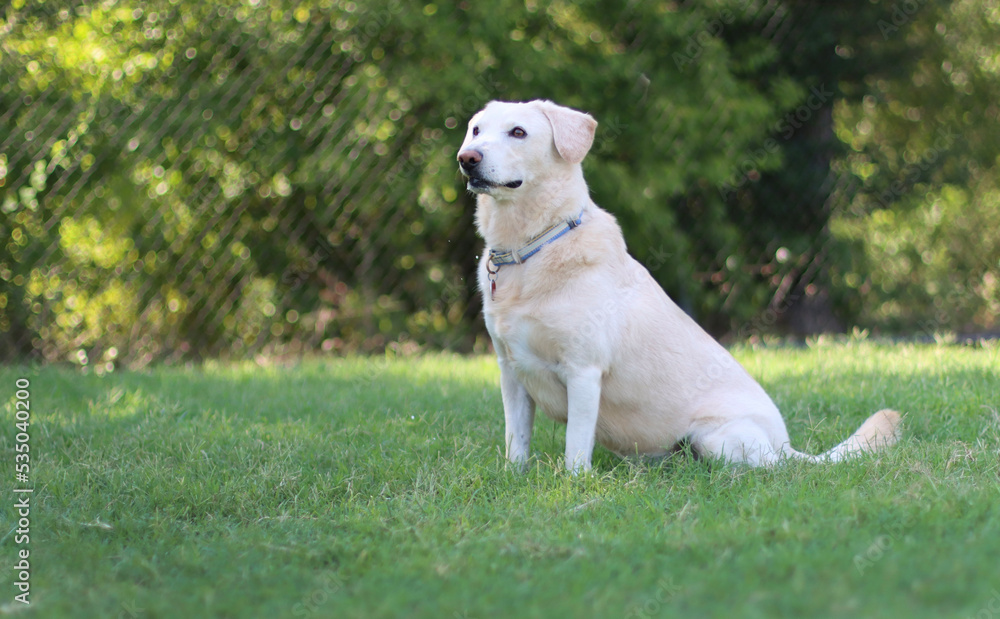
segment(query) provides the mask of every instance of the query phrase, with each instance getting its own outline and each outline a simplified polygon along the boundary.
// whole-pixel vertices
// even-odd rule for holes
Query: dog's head
[[[597,123],[590,115],[543,100],[520,103],[493,101],[470,119],[465,140],[458,154],[460,171],[467,179],[467,189],[478,194],[489,194],[496,198],[513,198],[517,193],[538,183],[560,170],[579,165],[592,145]]]

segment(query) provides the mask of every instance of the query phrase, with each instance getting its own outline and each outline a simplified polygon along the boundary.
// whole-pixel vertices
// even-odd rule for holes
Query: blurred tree
[[[40,350],[47,359],[90,359],[96,366],[119,357],[144,363],[153,358],[246,353],[266,342],[292,339],[296,330],[322,340],[333,330],[351,338],[360,323],[368,335],[401,328],[377,309],[393,309],[394,303],[379,303],[379,289],[361,286],[397,231],[388,224],[406,219],[407,208],[385,209],[384,204],[404,205],[417,183],[386,189],[378,180],[393,132],[391,118],[403,115],[376,63],[353,60],[351,11],[290,2],[263,7],[254,2],[182,3],[161,0],[134,5],[112,2],[55,8],[50,3],[30,2],[8,9],[2,66],[6,75],[19,76],[16,89],[6,88],[9,132],[1,145],[6,168],[17,173],[3,192],[4,225],[14,239],[0,258],[4,279],[12,283],[6,328],[24,348]],[[339,322],[329,329],[317,325],[335,313]]]
[[[889,46],[905,46],[917,51],[912,71],[867,75],[856,96],[838,108],[836,132],[849,151],[837,167],[845,177],[853,179],[852,189],[841,197],[845,206],[834,221],[834,231],[850,251],[839,263],[833,281],[845,308],[862,324],[892,331],[921,331],[928,335],[946,331],[980,331],[1000,325],[1000,242],[994,232],[1000,224],[1000,106],[1000,2],[959,0],[946,7],[933,4],[900,5],[880,22],[881,36],[870,41],[867,49],[876,51]]]
[[[935,259],[938,236],[918,241],[936,271],[916,274],[903,288],[878,250],[896,224],[919,232],[928,220],[917,197],[930,192],[953,238],[963,226],[993,222],[991,206],[966,219],[967,203],[993,204],[996,132],[942,142],[932,165],[917,164],[948,126],[961,136],[980,118],[996,118],[996,10],[970,2],[914,4],[723,1],[708,3],[582,1],[405,4],[397,0],[344,1],[166,0],[61,3],[17,0],[4,9],[0,38],[0,225],[6,241],[0,248],[0,322],[5,356],[41,355],[101,366],[204,355],[244,355],[259,351],[343,350],[443,346],[469,350],[481,328],[474,286],[475,255],[481,246],[472,226],[473,199],[463,191],[453,160],[469,117],[491,99],[549,98],[593,113],[601,123],[586,170],[594,197],[620,219],[632,251],[686,309],[714,331],[746,335],[762,309],[787,310],[789,300],[827,288],[903,294],[952,268],[974,270],[979,248],[962,258]],[[835,295],[852,314],[878,323],[889,309]],[[841,240],[853,242],[858,257],[826,274]],[[901,326],[938,307],[929,297],[896,316]],[[989,305],[978,304],[967,319],[983,325]],[[992,263],[975,295],[989,295]]]

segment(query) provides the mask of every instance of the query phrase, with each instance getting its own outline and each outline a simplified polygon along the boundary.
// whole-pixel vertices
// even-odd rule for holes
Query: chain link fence
[[[212,6],[203,28],[177,11],[159,13],[130,8],[128,14],[99,18],[90,13],[13,16],[6,26],[0,100],[0,206],[6,240],[1,258],[0,353],[3,358],[74,362],[103,371],[123,362],[137,367],[159,360],[379,349],[388,345],[406,347],[406,331],[420,331],[427,346],[468,348],[473,344],[466,314],[472,296],[456,264],[471,256],[473,240],[463,231],[448,248],[422,242],[429,233],[470,223],[459,213],[446,213],[429,223],[416,213],[415,177],[427,173],[426,162],[389,156],[388,144],[415,144],[441,136],[413,122],[396,123],[407,111],[381,85],[376,71],[358,72],[351,54],[333,52],[347,36],[328,22],[271,21],[269,11]],[[94,59],[80,67],[67,66],[75,52],[86,53],[93,37],[75,38],[60,28],[105,27],[122,57]],[[30,29],[41,21],[63,38],[31,47]],[[410,279],[419,262],[420,286]],[[391,118],[392,141],[383,134]],[[137,36],[131,42],[124,21]]]
[[[436,5],[413,9],[400,4],[214,2],[201,4],[163,0],[136,6],[107,2],[58,7],[30,1],[8,9],[0,36],[0,355],[6,361],[73,362],[100,372],[161,361],[421,349],[485,350],[474,273],[480,242],[474,234],[473,204],[455,173],[454,157],[467,118],[488,100],[518,94],[458,55],[456,71],[434,59],[433,34],[413,38]],[[738,298],[758,309],[717,327],[744,336],[768,330],[796,301],[818,298],[831,245],[826,222],[837,198],[852,194],[853,178],[832,172],[829,159],[796,148],[832,141],[832,97],[813,101],[826,86],[819,75],[776,114],[744,114],[709,84],[700,99],[674,92],[671,104],[656,104],[645,73],[626,83],[633,106],[641,105],[653,124],[603,108],[615,92],[569,99],[601,120],[592,166],[612,171],[591,183],[598,202],[618,214],[634,251],[686,308],[726,316]],[[639,9],[626,9],[603,31],[629,44],[606,53],[617,62],[652,53],[682,76],[711,65],[718,41],[748,30],[791,55],[815,33],[816,24],[799,25],[781,3],[735,4],[732,11],[705,10],[686,19],[673,48],[657,51],[647,40],[659,35]],[[615,202],[616,186],[628,183],[630,144],[652,133],[665,153],[726,152],[715,182],[683,177],[655,194],[656,210],[636,213]],[[787,156],[813,157],[810,176],[797,187],[767,179],[781,164],[780,148]],[[765,205],[779,202],[801,219],[798,245],[756,221],[783,219]],[[542,20],[571,41],[585,19],[565,4]],[[721,240],[696,228],[713,203],[732,226]],[[761,237],[734,265],[734,230]],[[655,237],[657,229],[692,228],[691,240]],[[836,326],[824,308],[804,330]],[[734,128],[755,123],[755,133],[732,146]],[[475,19],[459,35],[475,49]],[[531,40],[531,20],[509,37]],[[693,111],[715,111],[701,127]],[[693,255],[704,258],[686,267],[673,266]],[[535,76],[518,72],[528,92]],[[715,306],[698,305],[700,296],[715,298]]]

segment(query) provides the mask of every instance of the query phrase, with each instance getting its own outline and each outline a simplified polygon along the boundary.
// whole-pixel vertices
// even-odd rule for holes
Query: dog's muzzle
[[[516,189],[523,184],[523,180],[517,180],[504,183],[498,183],[487,179],[482,176],[478,166],[482,162],[483,154],[479,151],[472,149],[462,150],[458,155],[459,164],[461,173],[468,178],[467,188],[471,191],[479,193],[484,192],[496,187],[504,187],[512,189]]]

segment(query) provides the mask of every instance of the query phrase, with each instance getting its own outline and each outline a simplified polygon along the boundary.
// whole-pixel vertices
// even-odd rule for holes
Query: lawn
[[[389,361],[362,359],[308,361],[291,366],[207,365],[93,376],[62,368],[0,368],[3,474],[14,480],[16,379],[30,379],[31,514],[29,544],[17,544],[16,494],[5,492],[0,563],[11,568],[20,549],[30,548],[30,606],[18,617],[425,617],[433,619],[607,617],[1000,617],[1000,346],[890,345],[856,342],[816,342],[804,348],[736,349],[735,354],[782,408],[796,449],[819,453],[846,437],[872,411],[889,406],[905,412],[904,439],[890,451],[831,466],[792,462],[766,471],[722,465],[681,454],[661,462],[625,462],[598,448],[593,474],[576,478],[562,472],[563,428],[539,415],[530,470],[523,475],[505,470],[502,455],[503,420],[495,360],[439,355]],[[21,610],[14,569],[0,571],[0,614]]]

